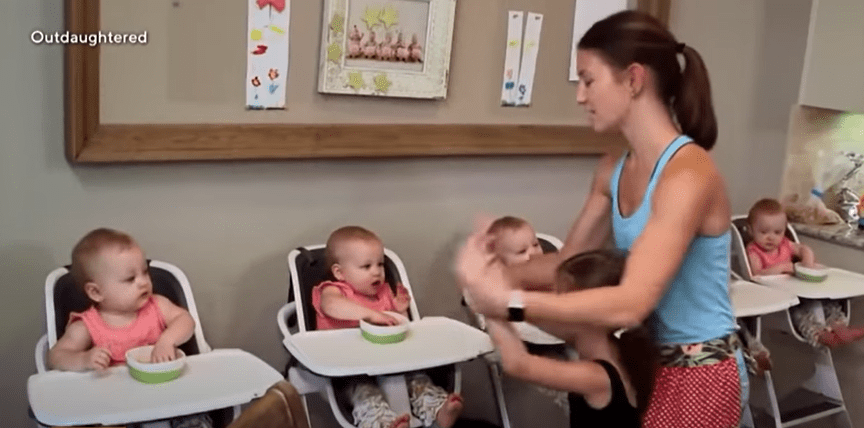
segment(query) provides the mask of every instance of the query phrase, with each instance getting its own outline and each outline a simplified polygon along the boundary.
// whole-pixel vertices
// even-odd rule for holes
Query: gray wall
[[[0,1],[0,104],[0,285],[5,296],[0,301],[0,352],[6,371],[1,406],[7,426],[27,425],[26,378],[34,372],[33,346],[44,330],[43,287],[45,275],[56,266],[68,263],[71,246],[86,230],[103,225],[124,229],[138,238],[150,257],[171,261],[181,267],[192,281],[206,337],[213,347],[242,347],[280,369],[286,358],[274,320],[276,311],[285,299],[285,254],[296,245],[322,242],[331,229],[349,223],[363,224],[376,231],[405,261],[422,314],[445,315],[465,320],[448,270],[457,240],[469,229],[474,212],[521,215],[534,222],[538,230],[563,237],[585,197],[596,158],[487,158],[372,161],[325,161],[70,167],[63,156],[63,122],[62,47],[31,45],[29,35],[33,29],[60,30],[63,20],[61,1]],[[789,110],[797,95],[810,2],[773,0],[697,1],[674,1],[671,26],[682,41],[702,51],[711,75],[721,135],[713,153],[726,177],[736,212],[742,212],[758,197],[778,194]],[[483,365],[466,366],[465,394],[468,406],[467,415],[495,420]],[[860,372],[850,358],[840,363]]]

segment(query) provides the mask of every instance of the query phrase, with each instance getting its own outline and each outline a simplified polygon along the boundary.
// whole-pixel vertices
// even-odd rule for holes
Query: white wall
[[[563,236],[585,197],[596,158],[482,158],[370,161],[321,161],[70,167],[63,155],[63,122],[62,47],[32,46],[28,36],[33,29],[54,30],[62,28],[62,6],[56,1],[29,2],[0,1],[0,234],[0,323],[6,327],[0,337],[0,354],[7,371],[1,404],[7,426],[26,426],[26,379],[34,370],[32,351],[44,325],[42,290],[45,275],[54,267],[68,262],[71,246],[86,230],[103,225],[124,229],[138,238],[150,257],[172,261],[184,269],[193,284],[206,337],[213,347],[242,347],[281,369],[286,357],[274,322],[275,312],[286,298],[284,255],[297,245],[323,241],[330,230],[346,223],[366,224],[405,260],[422,313],[464,318],[448,271],[453,249],[475,212],[510,213],[530,218],[541,231]],[[736,211],[741,213],[757,196],[777,194],[783,161],[777,152],[785,147],[786,119],[799,82],[809,1],[749,0],[723,1],[674,1],[671,25],[681,40],[702,52],[710,71],[721,134],[714,155],[727,178]],[[467,415],[494,419],[485,374],[472,364],[466,374]]]

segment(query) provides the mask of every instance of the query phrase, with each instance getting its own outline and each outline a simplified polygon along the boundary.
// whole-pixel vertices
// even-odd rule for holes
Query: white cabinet
[[[864,0],[813,0],[809,32],[799,100],[800,104],[844,111],[864,113]]]

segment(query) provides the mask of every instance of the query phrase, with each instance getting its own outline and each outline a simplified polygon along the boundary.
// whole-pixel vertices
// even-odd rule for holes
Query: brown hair
[[[764,198],[755,203],[751,208],[748,213],[747,221],[750,226],[753,226],[757,218],[761,215],[771,215],[784,213],[782,206],[776,199]]]
[[[659,351],[653,340],[653,332],[647,320],[642,325],[626,330],[617,338],[610,332],[610,341],[617,345],[621,361],[637,394],[637,410],[641,416],[646,409],[654,386],[655,373],[659,365]],[[602,249],[578,254],[562,262],[557,269],[558,282],[565,292],[610,286],[616,286],[620,283],[626,261],[626,253],[618,250]]]
[[[131,236],[123,232],[107,228],[99,228],[89,232],[79,240],[72,250],[71,257],[72,262],[70,269],[73,278],[76,284],[83,289],[84,285],[88,282],[93,280],[93,268],[94,262],[101,251],[112,247],[122,249],[128,249],[138,245]]]
[[[333,265],[339,263],[340,247],[347,242],[354,240],[373,241],[380,242],[379,237],[374,233],[360,226],[344,226],[331,233],[326,243],[325,254],[328,272],[332,272]]]
[[[587,31],[578,44],[578,48],[597,51],[611,66],[623,70],[634,63],[642,64],[652,72],[657,84],[658,96],[673,110],[683,133],[693,138],[696,143],[708,151],[713,147],[717,138],[717,124],[712,102],[710,84],[707,70],[701,57],[695,49],[678,42],[674,36],[660,21],[645,13],[634,11],[621,11],[597,22]],[[678,61],[677,53],[683,54],[685,61],[683,71]]]

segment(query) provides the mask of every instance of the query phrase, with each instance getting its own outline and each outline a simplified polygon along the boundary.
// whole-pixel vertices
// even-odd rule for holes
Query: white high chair
[[[35,348],[35,361],[38,374],[50,372],[46,365],[47,352],[64,333],[71,312],[81,312],[87,309],[89,302],[83,290],[75,284],[67,266],[55,269],[47,276],[45,284],[45,304],[47,323],[47,331],[38,341]],[[179,348],[188,356],[212,352],[211,346],[205,340],[191,287],[186,275],[175,265],[162,261],[148,260],[149,268],[154,293],[165,296],[178,305],[187,309],[195,322],[193,337]],[[240,412],[240,404],[227,409],[217,410],[211,413],[215,423],[227,426]],[[148,419],[145,415],[144,419],[127,422],[138,422],[161,419],[157,417]],[[37,426],[43,427],[42,423],[36,419]],[[249,400],[255,397],[249,396]]]
[[[551,349],[567,355],[569,359],[574,357],[572,349],[567,346],[566,342],[527,322],[512,323],[521,339],[528,344],[536,348]],[[486,357],[492,385],[495,391],[496,403],[499,411],[502,428],[510,428],[511,425],[503,388],[503,370],[494,353]],[[558,252],[563,246],[563,242],[555,236],[542,233],[536,233],[539,242],[543,253]],[[463,296],[462,304],[468,309],[469,316],[473,316],[478,327],[485,331],[486,327],[485,317],[481,314],[476,314],[470,310],[467,300],[467,296]]]
[[[456,364],[468,361],[494,350],[489,336],[472,327],[448,318],[438,317],[420,317],[408,277],[401,259],[390,249],[385,248],[385,279],[392,287],[401,282],[412,296],[408,314],[411,321],[408,339],[395,344],[377,345],[365,341],[357,328],[322,331],[316,331],[316,316],[311,297],[313,287],[326,279],[328,274],[324,253],[325,245],[311,245],[293,250],[288,254],[289,280],[289,301],[277,313],[277,323],[283,335],[283,344],[295,361],[289,361],[285,374],[302,396],[308,414],[307,394],[320,393],[329,404],[338,423],[345,428],[353,428],[350,405],[344,397],[337,395],[334,386],[342,378],[358,375],[375,376],[391,407],[398,414],[411,413],[404,373],[422,370],[429,373],[434,383],[451,392],[461,392],[461,368]],[[411,427],[423,426],[421,421],[412,415]],[[420,342],[422,337],[437,342],[435,346]]]
[[[769,394],[771,415],[777,427],[788,427],[818,419],[831,417],[837,426],[852,427],[851,422],[840,387],[831,352],[826,346],[814,348],[808,345],[814,355],[815,372],[800,387],[781,400],[777,400],[771,374],[766,372],[765,381]],[[852,309],[849,298],[864,295],[864,275],[835,268],[829,268],[828,278],[823,282],[814,284],[799,280],[789,275],[753,276],[747,255],[746,246],[752,239],[747,223],[747,215],[737,215],[732,217],[732,238],[733,275],[738,279],[742,279],[790,293],[799,298],[810,299],[825,299],[842,300],[844,311],[848,317]],[[784,311],[785,321],[778,326],[772,326],[802,342],[807,342],[795,326],[790,312],[788,308]],[[814,315],[818,321],[825,322],[825,316],[821,304],[817,303],[814,307]],[[798,236],[790,224],[786,232],[787,237],[795,243],[799,243]],[[755,325],[755,337],[761,337],[761,321]]]

